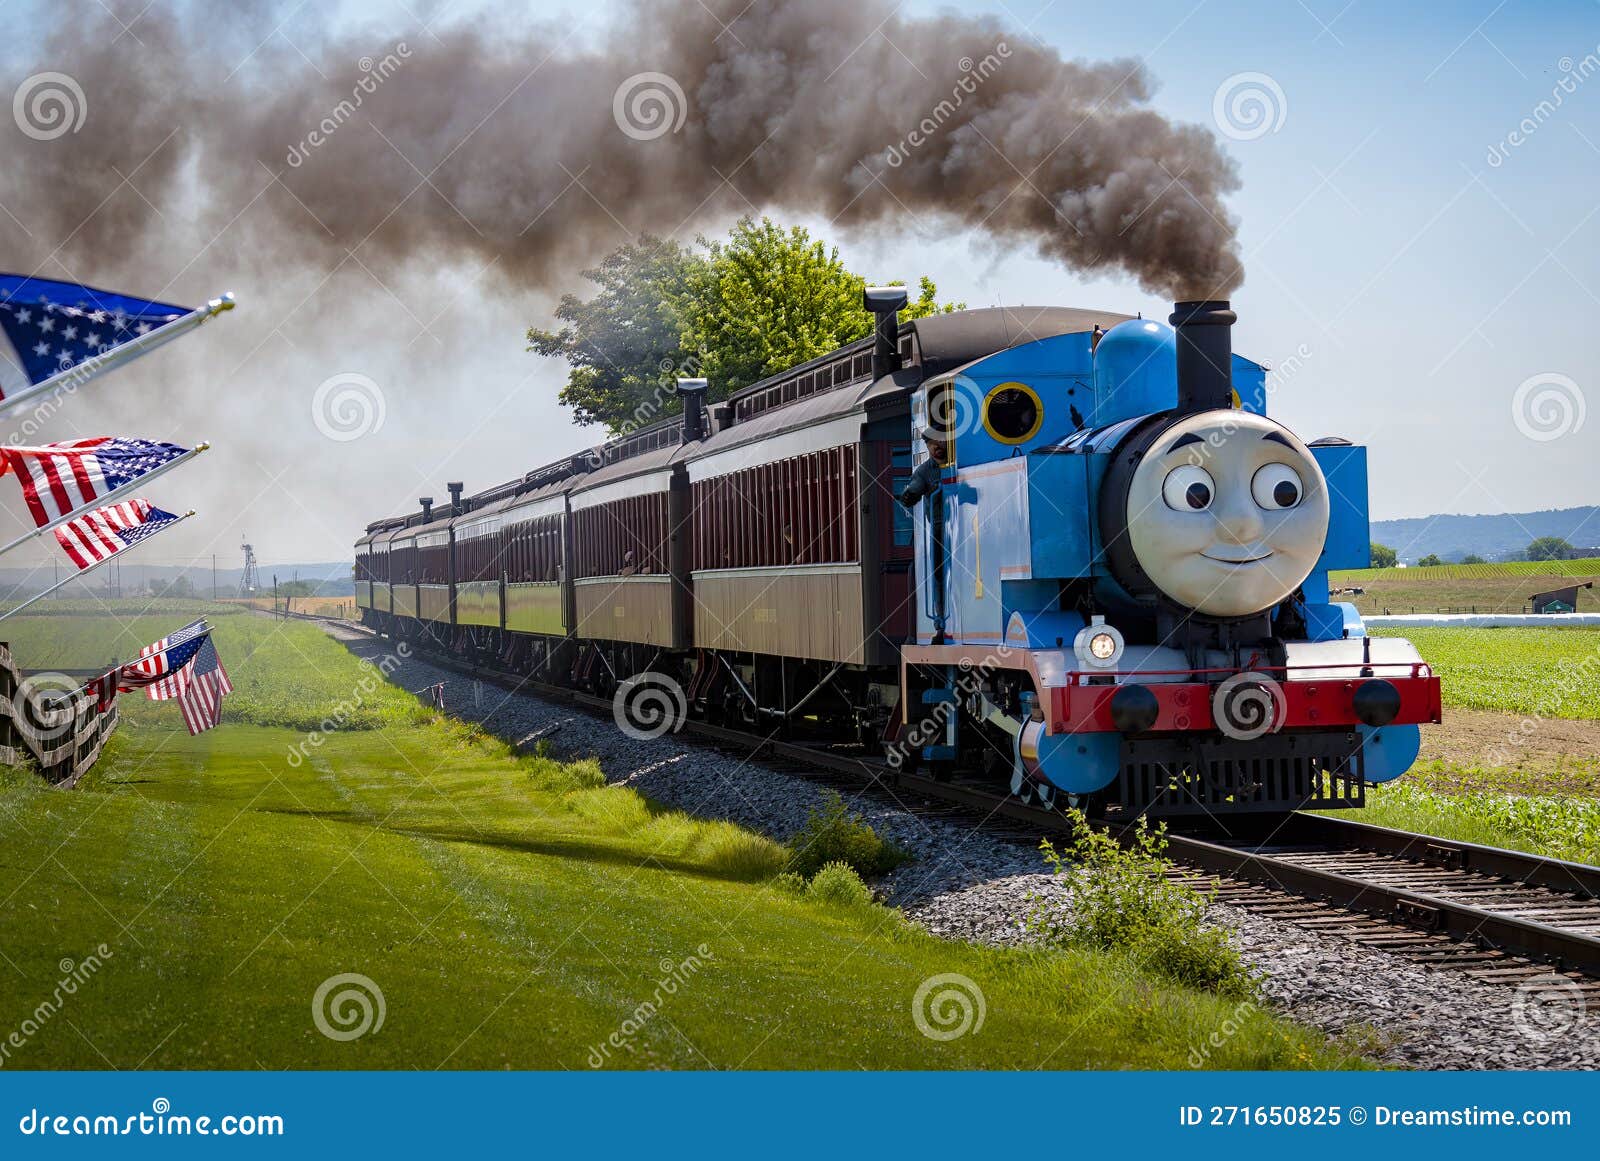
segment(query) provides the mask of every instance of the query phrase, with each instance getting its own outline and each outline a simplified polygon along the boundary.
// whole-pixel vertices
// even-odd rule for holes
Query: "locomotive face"
[[[1291,595],[1312,570],[1322,550],[1328,528],[1329,507],[1324,476],[1304,443],[1276,422],[1246,411],[1208,411],[1181,418],[1162,432],[1135,470],[1129,485],[1127,521],[1129,541],[1141,568],[1158,589],[1181,605],[1216,617],[1246,616],[1268,609]]]

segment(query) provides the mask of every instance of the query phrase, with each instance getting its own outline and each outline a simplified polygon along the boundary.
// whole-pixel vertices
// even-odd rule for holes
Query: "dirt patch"
[[[1497,711],[1448,709],[1442,725],[1422,725],[1422,751],[1415,776],[1432,789],[1445,791],[1494,790],[1513,793],[1568,794],[1600,797],[1600,720],[1535,719]]]

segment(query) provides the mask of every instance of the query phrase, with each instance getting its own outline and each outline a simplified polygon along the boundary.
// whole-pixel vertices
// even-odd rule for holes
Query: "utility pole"
[[[211,554],[212,588],[212,600],[215,602],[218,598],[217,567],[216,553]]]

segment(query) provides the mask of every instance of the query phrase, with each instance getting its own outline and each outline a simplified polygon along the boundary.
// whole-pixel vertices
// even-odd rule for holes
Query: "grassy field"
[[[1413,642],[1441,679],[1445,707],[1472,708],[1557,718],[1600,719],[1600,629],[1496,629],[1410,628],[1403,630],[1374,630],[1374,635],[1404,636]]]
[[[659,810],[625,788],[605,787],[595,766],[513,756],[503,744],[426,713],[311,625],[247,617],[218,618],[217,644],[241,691],[226,704],[232,725],[189,739],[173,707],[126,698],[124,724],[105,758],[79,791],[53,791],[14,771],[0,785],[0,1027],[21,1030],[4,1067],[184,1068],[821,1067],[1179,1068],[1221,1028],[1241,1029],[1207,1050],[1209,1067],[1335,1067],[1359,1062],[1317,1035],[1235,1002],[1164,985],[1117,954],[992,950],[932,939],[881,907],[843,907],[792,895],[767,878],[783,854],[757,835]],[[913,1000],[928,979],[955,974],[982,994],[983,1022],[962,1037],[937,1041],[919,1031]],[[299,728],[360,699],[363,714],[312,746]],[[362,991],[377,1025],[353,1040],[329,1037],[361,1026],[350,987]],[[62,625],[64,658],[91,648],[84,627]],[[97,968],[63,997],[60,980]]]
[[[1461,770],[1428,763],[1398,782],[1369,790],[1367,807],[1355,817],[1365,822],[1459,840],[1600,865],[1600,800],[1594,797],[1536,794],[1494,789],[1504,775],[1493,769]]]
[[[1443,726],[1424,726],[1423,760],[1398,783],[1373,790],[1361,818],[1376,824],[1600,864],[1600,629],[1405,629],[1440,677],[1446,711]]]

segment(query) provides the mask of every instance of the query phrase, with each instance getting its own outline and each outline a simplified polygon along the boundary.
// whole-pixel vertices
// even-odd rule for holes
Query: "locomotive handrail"
[[[1194,676],[1213,674],[1235,675],[1260,672],[1287,674],[1295,670],[1372,669],[1382,666],[1409,666],[1411,679],[1434,677],[1430,664],[1422,661],[1413,662],[1355,661],[1273,666],[1265,665],[1211,667],[1196,669],[1185,668],[1164,669],[1069,671],[1069,678],[1087,677]]]

